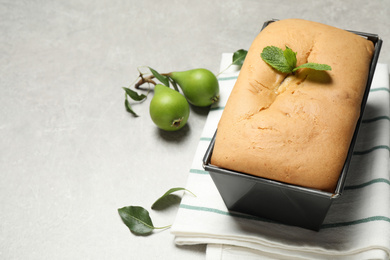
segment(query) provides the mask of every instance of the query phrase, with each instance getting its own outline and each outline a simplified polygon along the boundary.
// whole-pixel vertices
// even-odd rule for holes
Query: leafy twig
[[[149,83],[154,85],[158,84],[153,80],[155,78],[162,82],[165,85],[169,87],[169,82],[171,81],[176,90],[178,91],[176,84],[176,83],[170,80],[169,76],[168,78],[169,73],[167,74],[161,74],[159,73],[155,70],[149,67],[148,67],[152,74],[144,78],[144,74],[138,70],[139,71],[139,75],[137,79],[140,78],[134,85],[135,89],[139,89],[142,84]],[[139,95],[136,91],[134,91],[129,88],[124,87],[122,88],[126,91],[124,106],[125,104],[126,111],[132,114],[136,117],[139,115],[135,113],[131,106],[129,100],[128,102],[128,97],[135,101],[141,101],[145,100],[147,96],[143,94]],[[149,93],[150,89],[149,87],[147,95]]]
[[[139,89],[140,86],[146,83],[150,83],[154,85],[158,84],[153,80],[155,78],[159,80],[164,85],[169,87],[169,82],[170,78],[168,76],[171,74],[169,73],[163,73],[161,74],[159,73],[155,70],[149,67],[148,67],[152,74],[146,77],[145,78],[141,72],[139,77],[142,78],[135,84],[135,88],[138,89]]]
[[[150,83],[154,85],[158,84],[154,81],[153,80],[154,76],[153,75],[147,76],[149,77],[144,77],[142,73],[141,72],[139,76],[141,79],[133,86],[137,89],[139,89],[140,86],[146,83]]]

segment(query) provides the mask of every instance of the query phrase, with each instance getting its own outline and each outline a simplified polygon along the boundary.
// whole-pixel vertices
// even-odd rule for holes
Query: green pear
[[[184,95],[187,98],[188,102],[196,106],[203,107],[208,106],[219,100],[219,84],[217,78],[211,71],[201,68],[184,71],[172,72],[168,75],[172,79],[178,84]]]
[[[187,121],[189,116],[190,110],[189,104],[184,96],[177,91],[170,88],[161,84],[157,84],[154,89],[154,95],[150,103],[149,111],[152,121],[161,129],[168,131],[175,131],[181,129],[185,125]]]

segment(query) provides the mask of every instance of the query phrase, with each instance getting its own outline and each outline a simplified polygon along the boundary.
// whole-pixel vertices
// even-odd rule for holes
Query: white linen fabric
[[[225,104],[239,73],[235,65],[219,75],[220,91],[221,101],[211,108],[190,169],[186,188],[196,195],[184,194],[175,220],[171,232],[175,237],[175,244],[180,245],[207,244],[206,259],[221,259],[226,260],[235,259],[383,259],[388,259],[390,255],[390,182],[389,165],[390,139],[389,78],[387,64],[378,64],[376,70],[348,174],[344,191],[341,197],[334,201],[319,232],[287,225],[267,222],[258,218],[228,211],[210,176],[202,167],[202,159],[216,128]],[[229,66],[232,59],[232,53],[224,53],[222,57],[221,70]]]

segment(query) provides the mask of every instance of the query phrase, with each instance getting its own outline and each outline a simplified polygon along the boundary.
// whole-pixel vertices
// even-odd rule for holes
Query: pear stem
[[[137,89],[139,89],[141,85],[146,84],[144,83],[149,83],[154,85],[158,84],[153,80],[155,77],[154,75],[149,75],[151,76],[144,77],[142,73],[140,73],[139,78],[140,76],[140,80],[136,83],[134,87]],[[171,73],[162,73],[164,74],[160,74],[163,76],[170,76]]]
[[[156,85],[156,83],[153,79],[154,77],[153,75],[146,77],[145,78],[141,72],[140,74],[140,80],[135,84],[135,88],[138,89],[139,89],[140,86],[146,83],[152,83],[150,84]]]

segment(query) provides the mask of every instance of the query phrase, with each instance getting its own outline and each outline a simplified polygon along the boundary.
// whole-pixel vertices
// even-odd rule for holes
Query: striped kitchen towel
[[[389,85],[388,68],[387,64],[378,64],[373,81],[362,123],[347,177],[345,190],[340,198],[334,201],[319,232],[281,224],[266,222],[259,218],[228,211],[221,198],[209,174],[202,167],[203,156],[216,129],[226,101],[238,75],[238,71],[230,69],[219,76],[221,99],[218,105],[211,108],[190,169],[186,188],[193,192],[196,196],[184,195],[171,231],[177,245],[208,244],[206,259],[327,259],[388,259],[390,254],[390,181],[389,166],[390,138]],[[227,67],[231,61],[231,54],[225,53],[222,57],[221,68]]]

